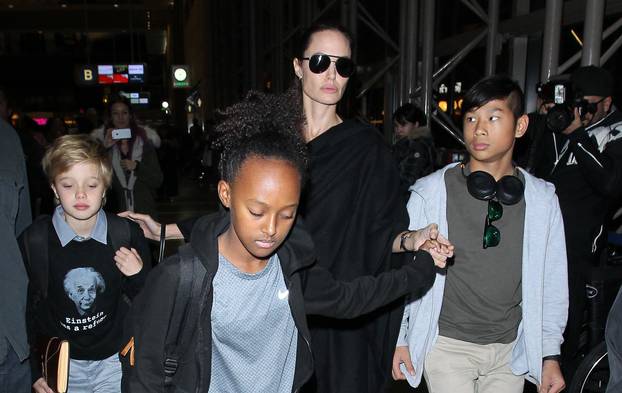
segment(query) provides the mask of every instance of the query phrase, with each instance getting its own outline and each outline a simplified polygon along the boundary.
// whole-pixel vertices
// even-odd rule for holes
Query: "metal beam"
[[[489,0],[488,7],[488,33],[486,49],[485,75],[491,75],[495,73],[496,65],[496,58],[498,51],[497,45],[499,21],[499,16],[500,0]]]
[[[605,0],[591,0],[586,2],[583,47],[583,51],[581,63],[582,66],[593,65],[600,66],[600,53],[602,37],[602,29],[605,4]]]
[[[525,92],[527,69],[528,47],[528,38],[525,36],[515,36],[510,39],[509,47],[510,51],[510,75],[521,87]],[[530,0],[514,0],[513,9],[513,16],[529,14]]]
[[[360,98],[367,93],[368,90],[394,65],[400,57],[400,55],[398,55],[387,61],[384,67],[380,69],[377,73],[368,80],[363,87],[356,96],[357,99]]]
[[[407,10],[406,33],[405,40],[406,52],[400,52],[407,56],[406,62],[405,79],[405,83],[402,81],[405,91],[401,98],[402,102],[410,101],[409,99],[414,92],[417,84],[418,46],[419,14],[419,0],[405,0],[407,3]]]
[[[388,44],[396,51],[399,52],[400,50],[399,46],[391,38],[384,30],[374,19],[372,15],[367,11],[363,4],[359,3],[358,8],[359,14],[361,21],[368,25],[369,28]]]
[[[421,83],[423,95],[422,105],[424,112],[429,119],[432,111],[432,78],[434,54],[434,38],[435,4],[435,0],[423,0],[423,9],[422,16],[423,26],[422,49],[422,68]]]
[[[582,55],[582,51],[578,51],[565,62],[558,68],[558,74],[562,74],[578,61],[580,60]],[[604,40],[607,38],[622,26],[622,18],[620,18],[603,31],[602,39]],[[602,63],[602,57],[601,60]]]
[[[543,27],[546,22],[545,15],[545,10],[541,9],[525,15],[518,16],[499,22],[499,33],[503,35],[526,35],[541,32]],[[483,29],[481,29],[454,35],[436,42],[435,56],[441,57],[451,55],[461,49],[464,45],[472,40]],[[585,8],[586,0],[568,0],[563,3],[562,26],[565,26],[583,22],[585,18]],[[617,15],[622,13],[622,0],[606,0],[605,16]]]
[[[488,24],[488,17],[486,13],[476,1],[468,0],[461,0],[462,3],[480,18],[484,23]]]
[[[602,65],[607,62],[610,58],[622,45],[622,35],[621,35],[613,42],[607,50],[602,56],[600,60],[600,65]]]
[[[488,34],[487,30],[484,30],[476,37],[451,58],[433,74],[434,87],[451,72]]]
[[[542,61],[540,81],[548,81],[552,75],[556,75],[558,71],[559,53],[559,47],[561,27],[562,12],[563,0],[547,0],[546,7],[543,42],[542,53]]]
[[[445,130],[451,136],[458,142],[464,146],[465,146],[465,144],[462,138],[462,136],[449,126],[436,115],[433,112],[429,117]],[[439,113],[441,112],[436,112]]]

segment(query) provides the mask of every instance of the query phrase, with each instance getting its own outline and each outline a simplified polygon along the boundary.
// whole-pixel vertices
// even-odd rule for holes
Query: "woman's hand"
[[[120,162],[121,167],[125,170],[128,171],[132,171],[136,169],[137,165],[137,161],[132,160],[128,159],[122,159]]]
[[[117,268],[126,276],[132,276],[140,272],[143,266],[142,260],[136,249],[132,248],[130,249],[122,247],[116,251],[114,258]]]
[[[118,214],[121,217],[127,218],[139,224],[145,237],[151,240],[158,241],[160,240],[161,224],[155,221],[150,215],[132,212],[130,211],[126,211]],[[179,228],[176,224],[167,224],[165,232],[165,240],[184,239],[183,235]]]
[[[161,224],[155,221],[150,215],[132,212],[130,211],[126,211],[118,214],[121,217],[127,218],[139,224],[139,225],[143,231],[145,237],[151,240],[159,241],[160,239]]]
[[[105,130],[103,144],[105,148],[109,148],[113,146],[115,142],[112,138],[112,134],[113,128],[109,128]]]
[[[51,389],[46,382],[44,378],[39,378],[32,386],[33,390],[37,393],[56,393]]]

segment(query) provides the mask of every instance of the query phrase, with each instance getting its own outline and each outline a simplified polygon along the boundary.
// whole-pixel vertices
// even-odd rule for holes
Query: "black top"
[[[31,344],[31,354],[32,380],[36,381],[41,375],[40,365],[37,360],[39,356],[39,346],[51,337],[58,337],[69,340],[71,358],[85,360],[102,360],[120,351],[123,341],[123,322],[129,308],[129,302],[141,289],[150,268],[151,260],[148,245],[138,225],[130,222],[130,246],[138,250],[144,264],[143,269],[134,276],[125,277],[116,266],[109,234],[106,246],[91,238],[81,242],[74,240],[62,247],[50,219],[46,221],[41,220],[32,225],[48,225],[48,256],[49,264],[47,296],[38,301],[36,295],[29,293],[30,320],[29,340]],[[20,246],[25,247],[23,237]]]
[[[400,266],[409,254],[391,254],[392,243],[397,234],[408,228],[408,216],[399,186],[399,174],[390,150],[376,129],[354,121],[345,121],[328,130],[309,143],[311,157],[310,180],[304,193],[300,211],[316,246],[318,265],[328,269],[337,279],[347,281],[363,275],[374,275],[388,270],[393,266]],[[313,339],[312,346],[315,359],[317,387],[310,390],[342,393],[381,390],[380,386],[390,377],[391,362],[403,311],[403,298],[371,315],[351,321],[341,321],[323,318],[311,318],[309,322]]]
[[[299,219],[277,252],[289,294],[289,305],[298,333],[295,370],[292,391],[296,392],[312,376],[315,356],[309,346],[310,338],[306,314],[314,314],[345,318],[352,318],[375,309],[407,293],[417,293],[428,290],[434,281],[435,271],[432,259],[428,253],[419,251],[415,262],[377,277],[361,277],[348,283],[336,281],[329,272],[314,264],[313,242]],[[164,392],[164,349],[179,281],[180,256],[176,253],[155,268],[148,278],[144,290],[135,298],[128,322],[135,341],[135,366],[128,375],[130,393]],[[172,381],[177,391],[192,392],[205,392],[209,391],[211,363],[211,310],[213,299],[212,281],[218,268],[218,236],[226,231],[230,223],[228,212],[218,212],[199,218],[192,229],[190,252],[199,258],[200,266],[206,270],[205,276],[198,274],[192,277],[205,277],[204,285],[199,299],[192,299],[191,304],[200,318],[191,338],[181,338],[178,342],[187,342],[187,349],[180,354],[179,366]],[[252,365],[241,365],[241,370]]]
[[[568,136],[549,132],[543,138],[541,158],[535,167],[535,175],[555,184],[563,218],[569,262],[569,274],[582,274],[589,265],[589,261],[606,243],[606,230],[605,225],[612,202],[622,195],[622,114],[615,110],[604,119],[587,129],[581,127]],[[593,132],[598,130],[599,141],[587,131]]]
[[[435,149],[433,140],[430,138],[422,138],[412,139],[404,137],[396,141],[392,148],[392,152],[399,168],[400,186],[407,200],[409,196],[409,187],[413,185],[416,180],[433,172],[435,167]]]

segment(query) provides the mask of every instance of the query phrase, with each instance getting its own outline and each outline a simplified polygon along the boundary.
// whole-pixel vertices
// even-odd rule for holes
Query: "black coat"
[[[289,305],[299,335],[294,379],[292,391],[297,391],[313,374],[313,358],[310,345],[310,335],[306,319],[306,314],[317,314],[343,318],[352,318],[375,309],[408,293],[420,293],[429,289],[434,281],[435,269],[430,255],[424,252],[417,253],[417,261],[399,270],[395,270],[375,277],[362,277],[347,283],[335,281],[329,272],[314,265],[315,259],[311,238],[298,222],[277,252],[289,292]],[[179,275],[179,256],[174,255],[155,268],[148,279],[144,289],[134,301],[132,310],[135,345],[135,366],[131,374],[129,388],[130,392],[164,392],[163,379],[164,342],[173,306]],[[212,282],[218,267],[218,236],[227,230],[230,218],[228,212],[219,212],[200,218],[194,226],[190,245],[206,270],[206,280],[199,302],[193,302],[192,307],[199,307],[199,321],[188,346],[189,350],[183,354],[174,380],[175,392],[205,392],[209,389],[211,365],[211,310],[213,299]]]
[[[303,204],[299,210],[315,244],[319,265],[328,270],[338,280],[349,281],[361,276],[378,274],[400,266],[407,260],[404,255],[392,254],[392,243],[396,236],[408,227],[408,218],[397,166],[389,148],[378,131],[372,127],[355,121],[347,120],[315,138],[308,144],[311,154],[310,179],[304,192]],[[327,393],[377,393],[391,376],[391,363],[402,318],[404,301],[401,299],[362,318],[347,321],[321,317],[309,318],[313,351],[316,358],[316,386],[310,386],[308,392]]]

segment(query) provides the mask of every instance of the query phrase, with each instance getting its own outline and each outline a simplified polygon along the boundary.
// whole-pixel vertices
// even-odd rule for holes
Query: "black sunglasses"
[[[498,228],[491,223],[498,220],[503,216],[503,208],[501,204],[497,201],[492,199],[488,201],[488,210],[485,223],[483,238],[483,248],[493,247],[497,246],[500,242],[501,236],[500,232]]]
[[[348,78],[354,74],[355,70],[355,65],[351,58],[341,57],[319,53],[311,56],[302,58],[302,60],[309,60],[309,68],[313,73],[318,74],[325,72],[330,66],[331,62],[334,62],[337,73],[344,78]],[[335,58],[337,60],[332,60],[331,58]]]

